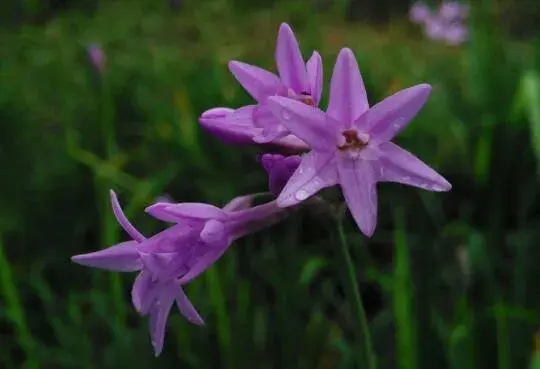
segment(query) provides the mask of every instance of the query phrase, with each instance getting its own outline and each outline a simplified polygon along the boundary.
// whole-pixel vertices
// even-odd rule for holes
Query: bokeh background
[[[348,46],[356,53],[372,104],[400,89],[425,81],[435,87],[427,105],[396,141],[447,176],[454,187],[450,193],[432,193],[396,184],[381,184],[379,226],[372,239],[364,238],[349,219],[347,229],[380,368],[499,369],[538,368],[536,334],[540,326],[540,39],[540,1],[480,0],[471,3],[468,42],[456,45],[430,39],[408,18],[409,2],[405,0],[160,0],[17,0],[0,4],[0,329],[0,368],[5,369],[187,368],[204,369],[353,369],[357,349],[351,306],[346,300],[336,259],[336,246],[328,216],[305,209],[292,214],[286,222],[240,241],[212,268],[188,286],[186,291],[208,324],[202,327],[189,325],[175,309],[170,316],[164,353],[154,359],[145,318],[138,317],[131,306],[129,292],[134,276],[89,269],[70,263],[69,256],[102,248],[125,239],[111,213],[107,189],[116,189],[129,217],[147,235],[164,227],[144,214],[144,207],[163,195],[178,201],[202,201],[222,205],[234,196],[267,190],[266,174],[258,162],[259,148],[227,146],[201,129],[195,119],[202,111],[215,106],[241,106],[251,101],[227,70],[227,60],[236,59],[275,70],[273,56],[279,23],[286,22],[293,26],[306,57],[316,48],[324,56],[326,86],[339,48]],[[101,70],[91,63],[87,48],[94,43],[107,56]]]

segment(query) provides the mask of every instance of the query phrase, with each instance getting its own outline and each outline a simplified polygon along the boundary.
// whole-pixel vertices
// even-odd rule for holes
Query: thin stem
[[[358,343],[362,348],[362,368],[371,369],[376,369],[376,357],[372,346],[372,342],[366,315],[362,302],[354,266],[351,258],[342,221],[342,217],[338,215],[336,223],[339,240],[341,259],[342,264],[341,269],[346,271],[346,274],[343,274],[344,279],[344,283],[347,287],[348,300],[352,303],[356,322],[356,326],[355,333]]]

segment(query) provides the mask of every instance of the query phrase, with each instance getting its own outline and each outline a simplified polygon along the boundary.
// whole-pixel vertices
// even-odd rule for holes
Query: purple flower
[[[466,4],[462,4],[458,2],[452,1],[444,2],[439,6],[438,15],[445,20],[449,22],[458,22],[464,20],[468,17],[469,10],[469,6]]]
[[[430,85],[422,84],[400,91],[370,108],[361,75],[353,52],[346,48],[339,53],[332,76],[329,103],[326,113],[314,107],[283,97],[270,97],[269,102],[270,108],[289,130],[310,145],[313,150],[303,156],[300,164],[277,199],[278,206],[286,207],[295,205],[307,199],[323,188],[339,184],[349,208],[360,230],[369,237],[373,234],[377,221],[377,205],[376,182],[396,182],[414,186],[433,191],[448,191],[452,187],[444,178],[409,152],[389,141],[401,131],[423,106],[431,90]]]
[[[89,46],[87,50],[88,50],[89,59],[96,70],[100,73],[104,73],[106,65],[106,58],[105,54],[99,44],[94,43],[90,45]]]
[[[249,94],[257,101],[257,105],[249,105],[236,110],[218,110],[212,109],[202,114],[199,122],[212,132],[226,140],[232,139],[238,139],[242,142],[269,143],[298,146],[305,148],[305,144],[292,135],[273,115],[267,107],[267,99],[271,96],[282,96],[289,97],[308,105],[319,106],[322,90],[322,60],[319,54],[315,51],[309,60],[305,63],[293,32],[287,24],[283,23],[279,30],[275,58],[280,77],[261,68],[237,61],[230,61],[229,66],[230,71]]]
[[[167,318],[174,302],[187,320],[198,325],[205,323],[184,292],[182,286],[194,279],[220,258],[232,242],[237,239],[274,223],[283,213],[274,202],[252,207],[253,196],[244,196],[236,198],[222,209],[202,203],[156,203],[145,210],[155,218],[176,224],[148,238],[141,234],[126,218],[119,204],[115,193],[111,191],[111,200],[114,213],[120,225],[132,237],[131,241],[123,242],[100,251],[75,256],[71,259],[79,264],[91,267],[123,272],[140,271],[132,287],[132,302],[136,310],[142,315],[150,315],[149,329],[156,357],[162,352]]]
[[[442,20],[436,17],[431,17],[425,21],[425,32],[428,38],[438,41],[446,40],[446,35],[448,28]]]
[[[277,197],[285,185],[299,165],[301,160],[301,157],[297,155],[285,156],[278,154],[264,154],[261,158],[262,165],[267,172],[269,177],[269,191]]]
[[[409,13],[409,17],[412,22],[417,23],[422,23],[428,20],[431,16],[431,12],[429,8],[425,3],[421,2],[415,2],[410,9]]]
[[[446,31],[444,39],[450,45],[459,45],[467,41],[468,37],[468,29],[464,26],[459,25],[455,25],[450,27],[446,30]]]

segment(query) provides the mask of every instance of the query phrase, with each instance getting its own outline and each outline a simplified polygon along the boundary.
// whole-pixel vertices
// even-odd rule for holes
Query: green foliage
[[[230,58],[272,68],[277,24],[290,21],[306,54],[317,47],[324,58],[326,88],[339,47],[349,46],[356,52],[372,104],[398,89],[425,81],[435,86],[429,103],[399,138],[399,143],[438,169],[454,186],[449,194],[434,194],[393,184],[380,186],[380,223],[374,238],[365,240],[350,221],[344,225],[368,317],[379,369],[404,368],[500,369],[538,367],[538,349],[531,344],[540,323],[540,300],[535,282],[540,276],[540,201],[538,181],[540,129],[539,45],[524,45],[507,37],[488,0],[473,8],[471,42],[460,47],[449,47],[422,39],[419,30],[398,20],[384,30],[342,21],[344,9],[354,2],[342,1],[329,8],[304,1],[277,1],[259,8],[246,1],[185,1],[179,13],[172,13],[165,2],[103,2],[96,14],[73,10],[39,26],[25,26],[0,32],[0,167],[0,367],[9,369],[68,368],[295,368],[354,368],[358,355],[354,303],[346,299],[335,257],[338,245],[331,236],[332,226],[329,216],[303,209],[282,224],[238,242],[214,267],[188,286],[186,291],[207,322],[205,327],[190,326],[177,312],[172,312],[163,355],[154,359],[144,319],[136,316],[130,304],[129,288],[134,276],[86,269],[69,263],[69,256],[98,249],[124,239],[110,211],[107,191],[117,189],[128,216],[147,235],[160,229],[158,224],[144,216],[143,207],[160,195],[168,194],[176,201],[203,201],[222,205],[235,196],[260,191],[266,187],[265,173],[256,161],[258,150],[226,146],[199,128],[196,119],[199,113],[214,106],[238,106],[251,102],[225,69]],[[101,44],[107,56],[106,71],[100,76],[89,63],[85,47],[93,41]],[[40,12],[41,1],[25,1],[28,12]]]

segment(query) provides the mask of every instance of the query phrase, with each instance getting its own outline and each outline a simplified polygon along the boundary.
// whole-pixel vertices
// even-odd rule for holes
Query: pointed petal
[[[339,179],[344,197],[351,213],[361,231],[368,237],[372,236],[376,227],[377,221],[377,204],[376,181],[374,170],[371,161],[342,158],[338,162]]]
[[[197,277],[207,269],[213,265],[223,254],[227,250],[228,244],[221,247],[217,247],[200,258],[194,266],[182,277],[178,280],[182,284],[190,283],[189,282]]]
[[[274,95],[283,90],[283,86],[280,79],[274,74],[261,68],[240,62],[236,61],[231,61],[229,64],[229,69],[238,81],[243,87],[253,98],[259,102],[264,102],[268,96]]]
[[[223,210],[228,212],[231,211],[236,211],[245,209],[251,207],[254,199],[254,195],[246,195],[244,196],[240,196],[235,198],[225,205],[222,209]]]
[[[176,204],[164,203],[156,203],[146,208],[145,211],[154,217],[161,220],[177,222],[193,220],[207,220],[211,219],[224,220],[226,219],[226,213],[221,209],[212,205],[201,203],[180,203]]]
[[[138,242],[134,241],[127,241],[99,251],[85,254],[76,255],[71,258],[72,261],[83,266],[122,272],[130,272],[140,270],[142,264],[137,249]]]
[[[306,65],[308,80],[310,88],[310,94],[314,101],[316,107],[319,105],[321,98],[323,86],[323,70],[322,59],[320,55],[317,51],[314,51],[312,55],[308,61]]]
[[[190,323],[198,325],[203,325],[204,321],[195,308],[186,295],[181,286],[180,289],[176,296],[176,300],[177,306],[181,313]]]
[[[290,134],[289,130],[284,126],[281,123],[274,115],[266,103],[258,105],[254,110],[253,117],[253,125],[260,130],[254,135],[253,140],[257,143],[263,144],[272,142],[281,138],[285,137]]]
[[[291,134],[287,136],[273,141],[271,143],[286,149],[294,151],[294,153],[299,153],[309,151],[309,146],[303,141],[299,138]]]
[[[278,35],[276,53],[275,57],[278,70],[283,84],[298,93],[303,92],[301,91],[307,92],[308,87],[306,71],[306,67],[297,41],[292,30],[289,25],[283,23],[280,27]]]
[[[374,141],[381,142],[389,141],[404,128],[423,106],[427,100],[431,91],[431,86],[427,84],[421,84],[400,91],[378,103],[374,106],[362,117],[357,122],[359,129],[369,134]]]
[[[327,110],[327,114],[336,120],[339,121],[344,129],[350,128],[354,121],[369,109],[369,105],[365,88],[360,72],[355,55],[350,49],[345,48],[340,51],[335,64],[331,81],[329,100],[329,104]]]
[[[418,158],[409,152],[390,142],[380,144],[379,149],[381,154],[380,161],[380,170],[379,181],[392,182],[396,182],[421,188],[426,190],[439,192],[444,191],[449,191],[452,186],[448,181]]]
[[[199,123],[212,134],[225,142],[232,144],[253,144],[253,137],[260,129],[254,127],[253,118],[253,112],[256,105],[249,105],[236,110],[224,108],[217,108],[211,109],[203,113],[199,119]]]
[[[167,321],[176,293],[177,284],[171,283],[170,285],[162,287],[157,300],[152,307],[150,311],[149,328],[152,344],[156,357],[160,355],[163,348],[166,326]]]
[[[116,218],[120,225],[135,241],[140,242],[144,241],[146,238],[132,225],[123,212],[116,195],[114,191],[110,189],[110,195],[113,212]]]
[[[287,183],[277,199],[277,205],[281,207],[289,207],[301,203],[322,189],[337,184],[337,173],[335,168],[334,153],[327,154],[323,154],[312,151],[303,156],[301,163]]]
[[[151,275],[149,271],[144,270],[139,273],[133,284],[131,292],[132,302],[135,308],[140,314],[145,315],[148,313],[151,306],[157,296],[158,289],[156,285],[153,281]]]
[[[277,119],[280,119],[284,126],[286,126],[290,131],[316,150],[325,151],[335,149],[337,140],[336,127],[329,122],[325,113],[319,109],[307,105],[289,98],[275,96],[268,99],[268,105]]]

